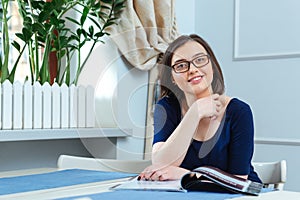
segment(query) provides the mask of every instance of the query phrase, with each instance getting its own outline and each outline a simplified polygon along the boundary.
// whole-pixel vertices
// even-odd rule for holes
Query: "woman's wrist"
[[[203,115],[196,102],[194,102],[189,109],[190,112],[188,113],[191,115],[191,119],[195,119],[199,122],[203,117]]]

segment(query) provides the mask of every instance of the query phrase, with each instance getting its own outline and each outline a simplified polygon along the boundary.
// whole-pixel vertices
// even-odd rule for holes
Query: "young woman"
[[[161,85],[161,98],[157,103],[154,114],[154,137],[152,155],[152,165],[148,167],[140,174],[139,179],[148,180],[165,180],[180,179],[182,175],[193,169],[202,166],[212,166],[240,177],[254,181],[261,182],[251,164],[254,144],[254,136],[253,117],[250,107],[244,102],[236,98],[229,97],[224,94],[224,82],[222,72],[218,62],[211,48],[202,38],[197,35],[191,35],[189,36],[181,36],[170,44],[163,57],[161,65],[160,83]]]

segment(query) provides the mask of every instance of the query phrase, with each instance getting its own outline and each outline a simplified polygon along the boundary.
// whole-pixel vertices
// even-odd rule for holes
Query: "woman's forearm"
[[[153,149],[152,158],[152,162],[156,165],[160,165],[164,167],[168,165],[172,165],[179,166],[183,160],[189,147],[201,119],[209,117],[210,118],[216,118],[219,114],[220,109],[222,104],[220,98],[219,100],[219,95],[215,94],[201,99],[196,100],[190,107],[185,114],[181,122],[166,141],[157,149]]]
[[[187,151],[196,130],[198,126],[200,120],[198,114],[194,111],[190,109],[183,118],[181,122],[171,135],[159,148],[155,149],[153,149],[152,158],[152,162],[154,165],[158,165],[163,167],[168,165],[172,165],[179,166],[181,163]]]

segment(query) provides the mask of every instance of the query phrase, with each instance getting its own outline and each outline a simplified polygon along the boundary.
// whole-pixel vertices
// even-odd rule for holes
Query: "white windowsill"
[[[28,129],[4,130],[0,130],[0,142],[18,141],[39,140],[48,140],[63,139],[86,138],[98,138],[121,137],[127,137],[131,135],[131,133],[128,129],[124,130],[117,128],[75,128],[69,129]]]

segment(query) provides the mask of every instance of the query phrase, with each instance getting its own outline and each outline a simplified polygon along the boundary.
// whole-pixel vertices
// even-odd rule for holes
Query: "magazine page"
[[[164,181],[153,181],[137,180],[137,176],[133,179],[125,182],[115,186],[110,189],[115,190],[148,190],[167,191],[182,192],[186,192],[186,190],[181,187],[181,185],[180,180]]]
[[[183,188],[189,190],[220,190],[221,188],[236,192],[254,195],[258,195],[261,190],[263,185],[260,183],[258,183],[238,177],[216,168],[208,166],[204,166],[198,168],[187,174],[182,177],[182,181],[181,183]],[[215,184],[215,186],[212,185]]]

